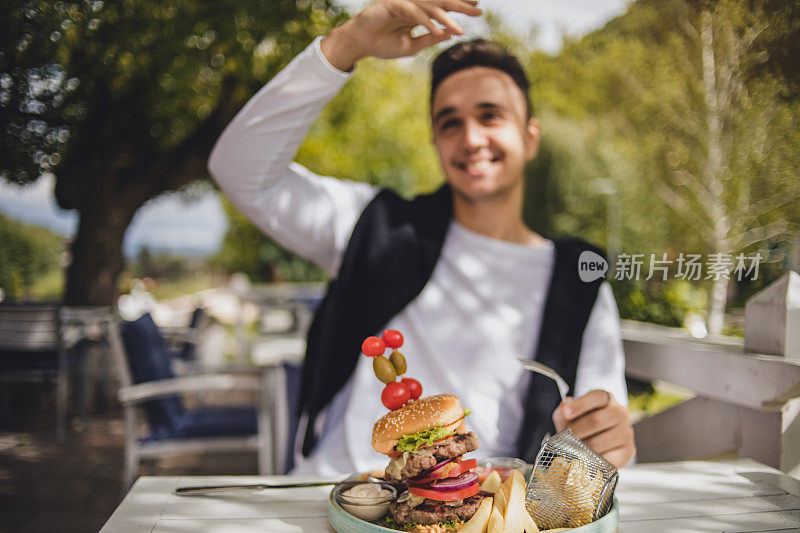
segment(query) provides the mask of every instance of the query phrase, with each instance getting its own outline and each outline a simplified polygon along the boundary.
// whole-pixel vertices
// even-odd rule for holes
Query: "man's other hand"
[[[388,59],[411,56],[423,49],[463,33],[461,27],[449,16],[447,12],[459,12],[471,16],[477,16],[482,13],[475,0],[380,0],[367,7],[357,15],[333,30],[324,38],[321,44],[322,52],[333,66],[343,71],[350,71],[357,60],[367,56],[373,56]],[[421,25],[427,29],[427,33],[412,37],[411,29]]]
[[[567,398],[565,403],[561,403],[553,414],[553,421],[558,432],[568,428],[589,446],[618,468],[629,464],[636,454],[633,429],[628,421],[628,409],[615,400],[612,394],[602,390],[593,390],[579,398]]]

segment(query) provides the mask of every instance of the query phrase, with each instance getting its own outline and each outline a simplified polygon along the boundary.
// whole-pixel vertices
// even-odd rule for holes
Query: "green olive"
[[[384,356],[377,356],[373,358],[373,369],[376,376],[379,380],[387,384],[395,381],[397,376],[395,369],[392,364]]]
[[[406,361],[402,353],[396,350],[394,350],[390,356],[390,360],[398,376],[406,373],[407,367]]]

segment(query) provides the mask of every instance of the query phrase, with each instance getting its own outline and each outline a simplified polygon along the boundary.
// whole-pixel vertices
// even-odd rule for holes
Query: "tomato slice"
[[[454,435],[450,434],[452,435],[449,435],[440,439],[433,441],[430,446],[436,445],[440,443],[453,437]]]
[[[475,484],[460,490],[448,491],[440,491],[412,486],[408,486],[408,490],[411,494],[430,499],[440,501],[450,501],[468,498],[477,494],[480,490],[480,485],[476,482]]]
[[[438,471],[434,472],[431,476],[419,479],[413,479],[413,483],[430,483],[430,482],[451,477],[456,477],[472,469],[477,467],[477,459],[469,459],[458,462],[454,461],[443,467]]]

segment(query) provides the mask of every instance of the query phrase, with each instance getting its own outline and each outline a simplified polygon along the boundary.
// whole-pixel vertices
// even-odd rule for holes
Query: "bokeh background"
[[[66,305],[117,306],[123,320],[150,311],[159,326],[183,326],[196,306],[204,304],[222,333],[206,343],[206,353],[226,357],[254,350],[242,340],[266,323],[258,310],[223,295],[278,284],[326,281],[323,271],[264,236],[225,200],[207,174],[206,161],[216,138],[246,100],[314,39],[347,19],[369,2],[361,0],[70,0],[4,2],[0,19],[0,302],[58,302]],[[525,221],[545,236],[573,235],[605,248],[613,264],[622,255],[643,254],[644,265],[639,279],[610,279],[623,318],[689,329],[694,336],[743,335],[744,301],[791,270],[800,271],[800,2],[781,0],[481,0],[485,15],[477,21],[454,15],[467,31],[462,38],[484,37],[501,41],[519,56],[532,82],[531,97],[543,130],[541,154],[526,168]],[[97,530],[117,505],[124,431],[117,405],[97,403],[88,420],[74,420],[69,445],[56,446],[52,432],[52,405],[36,403],[53,390],[4,387],[0,415],[0,504],[12,502],[0,515],[13,511],[16,531]],[[295,159],[315,172],[390,187],[407,196],[434,190],[443,180],[430,139],[428,69],[436,48],[399,61],[362,60],[350,81],[316,121]],[[678,267],[681,254],[761,257],[757,278],[737,279],[736,272],[683,280]],[[630,381],[632,410],[653,414],[688,397],[683,391]],[[208,473],[204,458],[160,465],[141,473]],[[246,473],[254,470],[254,459],[233,459],[216,467],[217,473]],[[666,261],[668,273],[647,279],[649,258]],[[9,414],[15,427],[5,432]]]
[[[312,40],[360,9],[366,2],[250,2],[20,2],[4,10],[0,62],[0,225],[0,287],[6,300],[60,299],[73,304],[107,304],[129,289],[133,278],[150,277],[156,298],[205,289],[237,271],[256,282],[323,280],[323,272],[262,236],[219,195],[206,174],[205,161],[217,135],[245,100]],[[725,324],[718,318],[800,261],[797,225],[800,214],[798,99],[798,3],[775,0],[572,2],[484,2],[485,16],[478,21],[455,17],[468,29],[464,39],[482,35],[505,43],[520,56],[532,80],[531,96],[544,129],[542,153],[527,169],[526,219],[535,230],[549,236],[574,234],[606,248],[611,255],[641,253],[675,260],[679,253],[763,253],[758,280],[648,280],[615,280],[615,290],[622,316],[680,327],[689,313],[704,318],[714,332],[738,333],[736,313]],[[430,49],[411,60],[388,62],[367,59],[318,120],[296,157],[299,162],[320,173],[392,187],[407,196],[433,189],[442,180],[430,139],[427,102]]]

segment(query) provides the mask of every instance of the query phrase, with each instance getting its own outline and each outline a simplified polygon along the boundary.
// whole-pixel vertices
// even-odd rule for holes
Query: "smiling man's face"
[[[523,169],[527,161],[535,157],[539,142],[539,127],[537,119],[527,119],[525,99],[521,90],[509,75],[500,70],[486,67],[472,67],[457,72],[445,78],[437,88],[432,103],[433,138],[446,179],[458,197],[473,204],[522,191]]]

